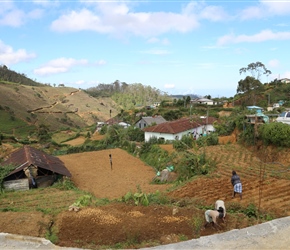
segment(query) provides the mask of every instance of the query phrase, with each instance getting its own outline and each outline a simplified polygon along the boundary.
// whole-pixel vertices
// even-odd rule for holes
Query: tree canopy
[[[245,79],[241,80],[238,82],[237,93],[243,93],[248,92],[255,89],[259,88],[262,84],[261,82],[253,77],[249,76],[248,75]]]
[[[253,78],[260,80],[262,74],[269,76],[272,72],[266,68],[264,64],[258,61],[259,62],[253,63],[251,63],[246,67],[241,68],[239,71],[240,74],[244,73],[245,75],[248,72],[250,72]]]

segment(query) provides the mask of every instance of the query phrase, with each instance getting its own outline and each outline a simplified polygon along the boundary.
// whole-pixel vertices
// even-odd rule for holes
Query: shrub
[[[178,179],[181,180],[186,180],[196,175],[205,175],[209,173],[212,167],[214,167],[214,163],[207,159],[205,153],[198,154],[195,154],[191,152],[186,151],[180,158],[176,167],[176,171],[178,174]]]
[[[259,127],[259,137],[263,140],[264,144],[269,145],[271,144],[275,146],[282,147],[290,147],[290,139],[289,141],[290,135],[290,126],[286,124],[277,122],[272,122],[274,123],[264,124]]]

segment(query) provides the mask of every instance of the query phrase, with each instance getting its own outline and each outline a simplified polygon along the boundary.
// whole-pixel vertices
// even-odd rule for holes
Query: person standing
[[[234,190],[233,189],[233,194],[232,198],[234,198],[237,192],[239,195],[241,200],[242,198],[242,184],[240,178],[237,174],[236,171],[233,170],[232,173],[231,182],[233,186]]]

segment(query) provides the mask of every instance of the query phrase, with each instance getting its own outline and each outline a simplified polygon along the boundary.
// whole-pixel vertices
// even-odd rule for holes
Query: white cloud
[[[25,61],[29,61],[31,59],[36,57],[37,56],[33,53],[29,53],[25,50],[23,49],[19,49],[15,51],[11,46],[4,44],[0,39],[0,64],[10,65]]]
[[[66,15],[61,16],[58,20],[56,20],[51,24],[51,28],[52,30],[61,32],[68,31],[74,31],[89,30],[96,31],[102,33],[109,33],[113,28],[108,25],[104,25],[99,17],[93,14],[91,11],[85,9],[79,12],[73,11]]]
[[[166,89],[174,89],[175,87],[175,85],[173,84],[165,84],[164,87]]]
[[[170,43],[168,39],[167,38],[161,39],[154,37],[151,38],[146,41],[149,43],[159,43],[163,45],[169,45]]]
[[[290,80],[290,71],[288,71],[284,73],[282,78],[289,78]]]
[[[166,55],[171,53],[167,50],[161,49],[150,49],[152,50],[142,51],[140,52],[142,53],[147,54],[162,55]]]
[[[40,18],[43,14],[43,10],[38,9],[34,9],[30,11],[24,11],[16,7],[13,3],[14,2],[4,1],[6,2],[1,2],[0,15],[0,26],[4,26],[19,27],[23,25],[27,20]]]
[[[274,0],[269,1],[267,0],[261,0],[259,3],[253,2],[257,5],[248,7],[241,11],[239,15],[242,20],[268,18],[271,16],[275,16],[280,15],[278,16],[289,15],[290,13],[290,2],[288,1]]]
[[[6,11],[8,12],[3,13],[0,19],[0,25],[6,26],[17,27],[21,26],[24,22],[25,13],[22,11],[17,9],[13,9],[11,10]]]
[[[233,44],[247,42],[263,42],[271,40],[290,40],[290,32],[273,32],[270,30],[264,30],[259,33],[252,35],[237,35],[231,34],[223,36],[218,39],[217,43],[219,46],[227,44]]]
[[[276,59],[272,59],[274,60],[270,60],[268,63],[268,66],[274,68],[278,67],[280,63],[279,64],[279,60]]]
[[[219,21],[227,20],[229,17],[223,9],[222,7],[216,6],[206,6],[200,13],[199,15],[201,18],[216,22]]]
[[[83,9],[80,11],[72,11],[61,16],[56,20],[52,22],[51,27],[52,30],[60,32],[72,32],[84,30],[89,30],[101,33],[105,33],[117,36],[123,36],[127,33],[145,37],[160,35],[167,32],[175,32],[184,33],[189,32],[198,27],[199,27],[198,16],[190,11],[180,13],[166,12],[134,12],[129,10],[129,5],[107,2],[105,3],[98,3],[97,11],[90,9]]]
[[[46,65],[34,70],[34,73],[37,75],[48,75],[61,73],[68,72],[72,67],[80,65],[87,65],[88,63],[88,61],[84,59],[78,60],[71,58],[59,58],[57,59],[49,61]]]
[[[279,15],[285,15],[290,13],[290,2],[288,1],[274,0],[268,1],[263,0],[262,2],[261,0],[261,5],[267,9],[270,14]]]
[[[264,16],[265,12],[265,10],[260,6],[251,6],[241,11],[241,13],[239,15],[241,20],[256,19],[262,18]]]
[[[98,60],[100,61],[96,61],[95,64],[98,65],[104,65],[108,63],[104,60]]]

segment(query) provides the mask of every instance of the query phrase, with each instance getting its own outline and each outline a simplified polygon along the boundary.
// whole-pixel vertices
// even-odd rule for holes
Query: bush
[[[195,154],[191,152],[185,151],[178,161],[178,165],[176,167],[176,171],[178,174],[178,179],[182,181],[185,180],[189,179],[194,176],[199,175],[205,175],[209,173],[210,171],[214,166],[214,162],[211,161],[207,159],[205,153],[197,154]]]
[[[167,163],[171,161],[171,157],[167,151],[162,149],[157,145],[153,144],[145,143],[145,145],[144,143],[140,152],[140,158],[149,165],[155,167],[157,171],[164,169],[166,167]]]
[[[182,140],[177,140],[173,141],[173,145],[174,149],[178,150],[176,151],[181,151],[189,149],[191,149],[193,146],[194,141],[193,140],[191,136],[187,135],[183,135],[181,139]]]
[[[278,122],[272,122],[274,123],[264,124],[259,127],[259,136],[263,141],[265,145],[269,145],[271,144],[275,146],[282,147],[290,147],[290,139],[289,141],[290,135],[290,126],[286,124]]]
[[[205,136],[199,137],[197,141],[196,142],[199,147],[206,146],[214,145],[218,145],[218,137],[217,133],[212,133],[210,134]]]

